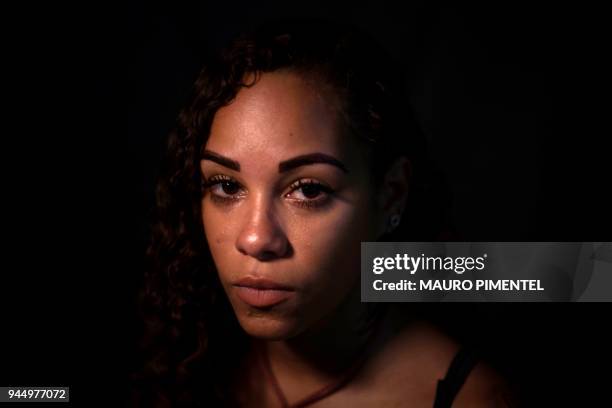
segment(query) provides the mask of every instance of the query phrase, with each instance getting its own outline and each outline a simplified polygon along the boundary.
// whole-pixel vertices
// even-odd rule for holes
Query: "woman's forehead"
[[[268,156],[274,158],[297,155],[312,151],[320,151],[335,155],[343,155],[343,151],[351,148],[341,129],[339,116],[334,106],[312,82],[305,80],[296,74],[288,72],[264,73],[252,87],[241,89],[232,103],[220,109],[214,117],[209,138],[206,144],[206,149],[241,156],[253,156],[256,152],[258,157]]]

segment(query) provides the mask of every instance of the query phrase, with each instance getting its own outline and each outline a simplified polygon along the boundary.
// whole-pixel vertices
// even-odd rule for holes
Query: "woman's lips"
[[[235,287],[237,296],[243,301],[253,307],[269,307],[281,303],[293,295],[294,290],[287,286],[266,279],[258,278],[246,277],[237,282],[233,286]]]

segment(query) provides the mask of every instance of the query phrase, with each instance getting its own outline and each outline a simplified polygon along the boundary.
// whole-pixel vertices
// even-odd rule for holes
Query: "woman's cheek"
[[[301,239],[303,262],[309,271],[310,269],[317,279],[337,281],[340,274],[347,277],[359,274],[360,256],[360,241],[367,239],[366,230],[363,226],[366,220],[362,211],[357,207],[346,204],[338,206],[336,210],[317,220],[310,220],[308,229]],[[296,255],[299,256],[300,248],[296,248]]]
[[[227,217],[220,217],[214,214],[214,208],[210,213],[203,212],[204,231],[206,240],[215,264],[219,273],[223,274],[223,271],[228,270],[228,264],[230,261],[231,247],[229,246],[233,245],[232,234],[232,226]],[[202,208],[205,209],[206,205]]]

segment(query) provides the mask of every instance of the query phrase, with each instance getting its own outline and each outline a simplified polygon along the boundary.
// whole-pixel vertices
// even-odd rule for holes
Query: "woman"
[[[145,406],[343,407],[384,406],[504,406],[505,384],[493,371],[411,308],[359,302],[360,241],[435,240],[446,222],[436,205],[443,200],[427,194],[430,181],[426,176],[424,138],[410,112],[399,70],[382,48],[363,33],[340,24],[309,21],[293,21],[267,25],[234,41],[218,59],[208,64],[197,79],[194,92],[169,140],[169,156],[157,191],[158,217],[148,255],[151,261],[143,303],[149,324],[143,347],[148,364],[137,379],[142,383],[134,404]]]

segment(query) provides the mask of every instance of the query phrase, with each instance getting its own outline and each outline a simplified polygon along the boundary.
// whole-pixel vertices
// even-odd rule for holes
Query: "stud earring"
[[[399,226],[401,219],[401,218],[400,214],[395,214],[390,217],[389,222],[388,232],[392,232],[394,230]]]

